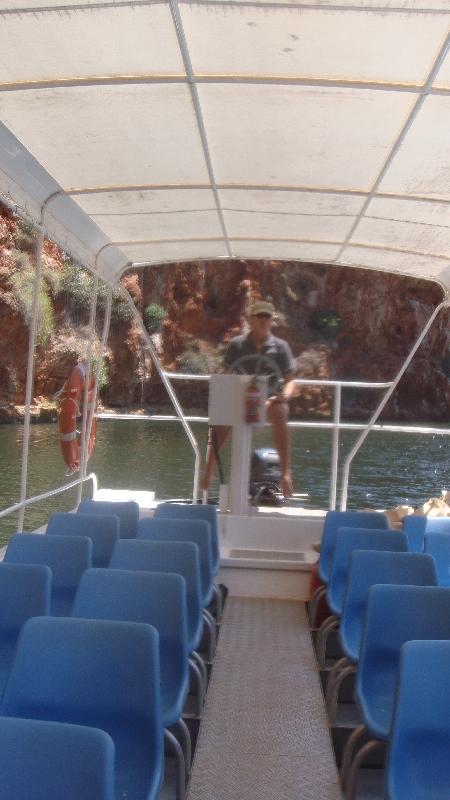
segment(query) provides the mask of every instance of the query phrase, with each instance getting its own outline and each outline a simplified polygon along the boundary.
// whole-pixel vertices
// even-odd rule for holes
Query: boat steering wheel
[[[248,375],[253,377],[264,376],[268,378],[268,386],[270,395],[278,392],[283,382],[283,376],[280,368],[276,361],[268,355],[262,353],[260,354],[249,354],[241,356],[234,361],[229,368],[230,373]]]

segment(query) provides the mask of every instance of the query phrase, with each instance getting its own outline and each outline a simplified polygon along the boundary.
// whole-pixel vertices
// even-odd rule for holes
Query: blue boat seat
[[[377,529],[387,529],[389,526],[387,517],[383,514],[378,512],[329,511],[325,517],[319,558],[317,566],[317,574],[323,585],[317,588],[310,600],[308,608],[310,623],[315,626],[318,608],[325,595],[330,573],[337,532],[340,527],[351,527]]]
[[[191,761],[191,742],[189,730],[181,717],[189,689],[189,667],[187,641],[186,583],[180,574],[160,573],[111,569],[92,569],[86,571],[82,576],[75,600],[72,616],[80,618],[118,620],[151,624],[159,633],[162,717],[164,727],[173,731],[166,731],[165,736],[170,751],[176,759],[177,777],[177,798],[184,800],[186,778],[189,772]]]
[[[362,550],[354,550],[351,555],[347,586],[339,629],[339,641],[344,657],[335,663],[328,675],[326,690],[327,711],[330,721],[334,722],[338,708],[339,691],[345,679],[354,671],[359,659],[369,589],[376,584],[414,585],[421,586],[437,586],[437,576],[435,564],[431,556],[417,553]]]
[[[190,504],[170,503],[160,503],[156,508],[154,514],[154,518],[175,518],[203,520],[209,523],[212,537],[212,555],[213,573],[215,576],[219,573],[220,567],[220,545],[218,527],[218,518],[216,506],[205,504]]]
[[[114,745],[110,736],[101,730],[78,725],[0,716],[0,790],[2,797],[12,800],[93,800],[114,800]]]
[[[171,518],[146,518],[139,521],[137,539],[157,541],[187,541],[195,543],[199,549],[202,598],[202,603],[205,608],[212,601],[213,592],[212,550],[210,526],[207,522],[200,520],[190,520]]]
[[[389,738],[398,674],[401,647],[405,642],[417,639],[431,640],[436,639],[450,640],[450,589],[440,587],[375,585],[369,591],[365,623],[356,678],[355,695],[370,740],[360,748],[352,758],[361,728],[346,742],[342,762],[342,778],[347,787],[347,796],[352,796],[358,770],[368,754]]]
[[[175,542],[140,540],[121,540],[116,543],[111,559],[110,569],[139,570],[166,573],[177,573],[184,578],[186,586],[187,614],[187,644],[190,655],[190,672],[194,684],[197,701],[196,709],[197,717],[201,716],[206,689],[207,677],[204,661],[197,652],[201,644],[203,632],[200,574],[200,560],[198,548],[193,542]]]
[[[21,564],[0,563],[0,696],[3,691],[14,655],[18,636],[23,625],[30,617],[50,615],[51,584],[52,574],[49,566]]]
[[[164,726],[169,727],[181,717],[189,686],[187,631],[186,585],[183,577],[177,574],[111,569],[89,569],[83,575],[75,598],[72,617],[140,622],[144,622],[154,626],[159,634],[161,674],[162,711]]]
[[[407,552],[408,544],[406,536],[401,532],[389,530],[379,530],[364,528],[343,527],[338,530],[327,591],[327,602],[333,614],[341,615],[343,607],[352,552],[356,550],[386,551],[397,552]]]
[[[51,599],[50,614],[58,616],[70,615],[75,594],[79,581],[84,570],[92,566],[92,541],[86,537],[49,536],[38,534],[21,533],[12,536],[8,544],[4,559],[5,563],[42,564],[50,567],[52,574]]]
[[[115,750],[115,797],[130,800],[157,800],[163,777],[163,730],[161,714],[158,633],[149,625],[139,623],[47,617],[30,619],[22,629],[14,661],[1,706],[1,715],[76,724],[103,730],[113,739]]]
[[[445,800],[449,797],[450,775],[450,641],[410,641],[402,647],[399,672],[399,679],[386,767],[386,787],[389,800]]]
[[[189,652],[196,650],[199,646],[203,629],[202,617],[199,554],[197,546],[193,543],[187,542],[160,542],[144,540],[120,540],[115,545],[110,564],[110,569],[131,570],[142,570],[151,572],[176,573],[184,578],[186,586],[187,612],[187,643]]]
[[[425,535],[424,542],[425,552],[431,555],[435,561],[436,565],[439,585],[449,587],[450,585],[450,527],[448,532],[429,531]]]
[[[358,661],[366,610],[369,589],[376,584],[410,585],[423,586],[438,586],[435,564],[431,556],[425,554],[397,552],[397,553],[356,550],[352,554],[339,634],[342,648],[347,658],[354,662]]]
[[[86,536],[92,540],[93,547],[92,552],[92,567],[108,567],[114,545],[119,537],[120,524],[118,517],[114,515],[78,514],[59,512],[52,514],[47,525],[46,535],[57,535]]]
[[[327,642],[331,633],[339,627],[344,601],[352,551],[357,549],[376,550],[385,550],[395,552],[403,552],[407,550],[407,539],[403,533],[384,529],[376,529],[348,527],[338,528],[332,559],[326,594],[327,604],[333,616],[326,618],[320,627],[317,639],[317,652],[319,664],[325,665]]]
[[[424,538],[426,533],[433,532],[450,533],[450,518],[446,517],[434,517],[415,515],[404,516],[403,523],[403,529],[408,539],[410,552],[423,552],[424,548]]]
[[[85,500],[80,502],[77,512],[83,514],[113,515],[119,517],[120,527],[120,538],[136,538],[137,530],[139,519],[139,506],[137,502],[133,501],[107,501]]]
[[[324,583],[328,583],[331,569],[333,555],[338,529],[342,527],[370,528],[371,529],[387,529],[389,526],[387,518],[384,514],[377,512],[328,511],[325,518],[324,528],[322,538],[320,554],[318,565],[318,572],[320,580]]]

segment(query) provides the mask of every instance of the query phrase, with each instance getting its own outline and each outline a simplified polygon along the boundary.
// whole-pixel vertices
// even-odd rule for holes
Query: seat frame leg
[[[175,758],[176,768],[176,800],[184,800],[186,791],[186,766],[182,747],[174,734],[166,728],[164,731],[164,740],[169,749],[173,754]]]
[[[354,800],[357,775],[359,768],[368,754],[381,747],[384,743],[383,741],[376,739],[372,739],[362,746],[355,756],[350,767],[344,791],[345,800]]]
[[[196,662],[191,657],[189,660],[189,667],[190,675],[193,679],[196,689],[195,695],[196,697],[196,716],[201,719],[206,691],[206,685],[200,669]]]
[[[185,778],[188,779],[192,760],[192,748],[190,732],[186,724],[182,718],[179,718],[174,724],[169,727],[169,731],[176,737],[182,748],[185,764]]]

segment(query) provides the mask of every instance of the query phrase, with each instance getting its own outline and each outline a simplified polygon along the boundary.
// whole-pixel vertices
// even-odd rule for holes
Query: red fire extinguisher
[[[253,424],[260,422],[260,413],[261,391],[256,378],[253,378],[246,387],[244,399],[244,403],[245,413],[244,418],[246,423]]]

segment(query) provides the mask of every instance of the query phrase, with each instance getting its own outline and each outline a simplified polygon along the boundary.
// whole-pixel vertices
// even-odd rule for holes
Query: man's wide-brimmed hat
[[[257,301],[250,306],[249,312],[250,316],[254,316],[260,314],[269,314],[272,318],[275,314],[275,309],[272,303],[268,301]]]

